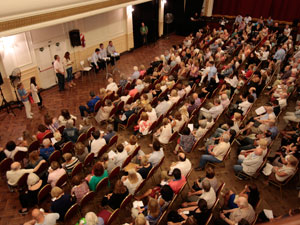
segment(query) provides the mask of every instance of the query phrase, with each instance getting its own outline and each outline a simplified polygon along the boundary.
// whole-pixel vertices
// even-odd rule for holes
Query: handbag
[[[31,94],[29,95],[28,96],[29,101],[32,105],[34,102],[34,101]]]

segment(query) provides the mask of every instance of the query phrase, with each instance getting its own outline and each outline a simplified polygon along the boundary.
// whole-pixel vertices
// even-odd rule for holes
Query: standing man
[[[115,62],[115,60],[118,60],[120,58],[118,53],[116,51],[114,46],[113,45],[112,41],[109,41],[109,45],[107,47],[107,54],[110,58],[111,56],[111,65],[114,66]]]
[[[141,23],[140,32],[143,38],[143,45],[147,44],[147,38],[148,32],[148,28],[149,27],[145,26],[144,22]]]
[[[65,71],[63,65],[60,61],[60,57],[57,55],[55,55],[54,58],[55,59],[54,66],[54,70],[56,74],[58,81],[59,91],[64,91],[65,89],[64,85],[65,83]]]
[[[33,113],[31,111],[31,103],[29,101],[29,96],[31,92],[30,91],[26,92],[22,83],[19,83],[17,86],[17,90],[22,102],[23,103],[25,108],[26,116],[28,119],[32,119],[33,117],[32,118]]]

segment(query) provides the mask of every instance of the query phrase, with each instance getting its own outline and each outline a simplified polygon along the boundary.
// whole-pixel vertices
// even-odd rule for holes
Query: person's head
[[[185,153],[182,152],[178,154],[178,160],[181,161],[185,161],[186,160],[186,156]]]
[[[177,90],[175,89],[173,89],[170,94],[171,97],[177,97],[178,95]]]
[[[55,140],[57,141],[61,141],[62,137],[60,132],[58,131],[56,131],[53,135]]]
[[[143,166],[147,166],[148,164],[148,157],[145,155],[144,154],[141,158],[140,165]]]
[[[74,150],[76,155],[82,155],[85,151],[85,145],[81,142],[76,142],[75,147],[74,145]]]
[[[212,122],[213,118],[212,118],[211,114],[208,114],[206,117],[207,122]]]
[[[99,220],[97,215],[93,212],[89,212],[85,214],[86,225],[97,225],[99,224]]]
[[[149,213],[153,218],[157,218],[159,216],[160,212],[160,207],[157,200],[153,198],[150,198],[148,204],[148,209]]]
[[[160,142],[159,141],[155,139],[153,142],[153,150],[156,151],[160,151],[161,147]]]
[[[16,171],[20,169],[21,169],[21,164],[18,162],[13,162],[11,165],[11,170]]]
[[[119,178],[116,182],[116,184],[115,184],[113,192],[116,194],[121,194],[125,193],[127,189],[126,186],[125,187],[123,183]]]
[[[169,185],[165,185],[161,187],[160,192],[162,198],[167,202],[171,201],[173,198],[174,193],[170,186]]]
[[[33,208],[32,214],[32,218],[38,223],[42,222],[44,220],[44,216],[43,212],[39,211],[41,210],[36,208],[34,210]]]
[[[223,142],[228,143],[230,139],[229,135],[227,134],[223,134],[222,137]]]
[[[141,212],[135,219],[134,222],[135,225],[146,225],[147,223],[147,221],[145,217]]]
[[[39,124],[37,130],[38,128],[38,131],[42,133],[46,131],[47,129],[47,127],[45,125],[41,124]]]
[[[198,208],[199,208],[201,212],[206,212],[204,211],[208,210],[207,205],[207,201],[203,199],[200,198],[198,202]]]
[[[34,76],[30,78],[30,83],[36,85],[36,78]]]
[[[169,124],[169,122],[168,118],[164,118],[162,122],[163,125],[165,126]]]
[[[44,139],[42,143],[45,148],[47,148],[51,146],[51,140],[49,138],[45,138],[47,139]]]
[[[54,60],[60,61],[60,57],[57,55],[55,55],[54,58]]]
[[[69,111],[66,109],[62,109],[61,111],[61,115],[65,118],[63,119],[69,120],[71,117]]]
[[[100,135],[100,131],[98,130],[96,130],[92,132],[92,136],[95,140],[99,139]]]
[[[74,122],[72,120],[68,120],[66,124],[66,127],[64,128],[69,128],[67,129],[72,128],[74,127]]]
[[[221,96],[221,100],[224,101],[228,99],[228,95],[226,94],[222,94]]]
[[[134,66],[133,69],[135,72],[138,71],[138,67],[136,66]]]
[[[76,186],[80,185],[82,181],[82,180],[81,176],[77,175],[76,175],[74,176],[73,176],[72,180],[71,180],[73,185]]]
[[[287,160],[288,164],[289,164],[294,167],[296,167],[298,164],[298,160],[295,156],[291,155],[288,155]]]
[[[6,145],[6,150],[11,151],[15,150],[16,146],[16,143],[13,141],[8,141]]]
[[[123,144],[121,143],[119,144],[118,144],[116,148],[118,149],[116,150],[120,153],[123,152],[124,148]]]
[[[172,175],[173,175],[176,180],[182,179],[181,178],[181,171],[177,168],[176,167],[173,171]]]
[[[146,112],[142,112],[142,113],[140,117],[141,120],[143,121],[147,121],[149,118],[148,114]]]
[[[104,44],[102,43],[100,43],[99,46],[102,50],[104,48]]]
[[[29,161],[33,164],[39,160],[39,152],[36,150],[35,150],[29,153]]]
[[[62,155],[64,156],[63,157],[64,159],[67,163],[71,161],[72,159],[72,154],[70,153],[66,153]]]
[[[128,171],[128,179],[130,183],[134,184],[138,182],[138,177],[136,171],[133,169],[132,169]]]
[[[51,197],[53,198],[57,198],[64,194],[63,190],[59,187],[56,186],[52,188],[51,193]]]
[[[207,121],[205,120],[199,120],[198,124],[199,122],[199,127],[203,129],[205,129],[207,125]]]
[[[217,105],[215,106],[220,105],[220,99],[216,98],[215,100],[214,98],[214,105]]]
[[[109,45],[112,46],[113,46],[113,42],[111,41],[109,41]]]
[[[64,57],[65,59],[70,60],[70,53],[69,52],[65,52]]]
[[[204,191],[207,192],[209,192],[211,187],[211,185],[209,181],[210,180],[204,179],[202,182],[202,186]]]
[[[238,200],[237,198],[236,203],[240,209],[245,208],[247,208],[249,204],[247,199],[244,197],[238,197]]]
[[[142,85],[143,83],[144,82],[140,79],[137,79],[136,84],[137,85]]]
[[[189,127],[186,126],[183,130],[182,133],[184,135],[190,135],[191,132]]]
[[[104,169],[102,163],[101,162],[97,162],[93,167],[94,175],[99,177],[104,173]]]
[[[255,100],[253,95],[248,95],[247,97],[247,101],[250,103],[254,103],[254,99]]]
[[[242,117],[241,113],[235,112],[233,116],[233,117],[235,121],[239,121],[243,118]]]
[[[142,63],[139,67],[140,72],[141,71],[145,70],[145,67]]]
[[[52,171],[53,170],[57,170],[56,169],[60,168],[60,164],[56,161],[52,161],[50,166],[51,166]]]
[[[112,133],[114,131],[113,126],[112,124],[108,124],[107,127],[107,131],[108,133]]]
[[[100,49],[98,48],[96,48],[95,51],[98,55],[100,51]]]
[[[257,141],[257,142],[260,147],[264,149],[267,148],[268,144],[268,140],[266,138],[262,138]]]
[[[214,178],[215,174],[214,168],[212,166],[208,166],[205,168],[206,176],[209,180],[210,179]]]

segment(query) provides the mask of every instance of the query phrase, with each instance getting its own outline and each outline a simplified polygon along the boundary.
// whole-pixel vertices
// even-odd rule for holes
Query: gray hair
[[[207,125],[207,121],[206,120],[202,120],[199,122],[199,126],[202,128],[206,128]]]
[[[224,142],[227,143],[229,142],[230,138],[228,134],[224,134],[222,137]]]

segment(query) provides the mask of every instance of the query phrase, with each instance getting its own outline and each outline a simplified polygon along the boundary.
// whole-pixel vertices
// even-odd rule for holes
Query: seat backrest
[[[52,161],[59,161],[60,157],[61,159],[61,154],[59,150],[55,150],[49,157],[48,160],[50,165]]]
[[[117,134],[113,136],[110,140],[108,146],[109,147],[113,146],[116,142],[117,144],[118,139],[118,135]]]
[[[163,219],[165,218],[167,211],[168,210],[165,210],[160,217],[156,224],[158,225],[162,225],[166,223],[163,223]]]
[[[52,132],[48,132],[48,133],[44,135],[43,139],[45,139],[49,138],[49,139],[53,138],[53,133]]]
[[[2,161],[0,164],[0,171],[2,174],[6,174],[6,172],[10,170],[10,167],[13,161],[11,158],[7,158],[3,160]]]
[[[22,175],[19,179],[17,183],[18,188],[22,188],[26,186],[27,184],[27,178],[29,174],[30,173],[26,173]]]
[[[210,222],[213,216],[213,213],[211,213],[208,219],[205,224],[206,225],[210,224]]]
[[[99,151],[98,154],[97,158],[100,159],[101,156],[107,151],[108,147],[109,146],[105,144]]]
[[[225,185],[225,182],[222,182],[222,183],[218,188],[216,192],[217,199],[219,197],[221,192],[223,189]]]
[[[170,136],[169,142],[170,142],[174,141],[177,136],[178,136],[178,132],[176,131],[174,132],[173,133],[171,137]]]
[[[77,140],[77,142],[84,142],[86,139],[87,135],[85,133],[81,133],[83,134],[80,134]]]
[[[165,156],[163,156],[159,163],[158,163],[156,167],[159,168],[162,164],[164,162]]]
[[[38,203],[40,204],[42,200],[43,200],[47,197],[51,195],[50,194],[52,188],[50,184],[47,184],[39,191],[38,196]]]
[[[38,175],[40,175],[47,170],[49,166],[47,162],[45,162],[41,163],[41,164],[35,173]]]
[[[118,166],[113,169],[112,170],[109,175],[109,179],[110,181],[116,177],[120,172],[120,167]]]
[[[99,192],[100,190],[108,185],[108,180],[109,182],[108,177],[105,177],[107,178],[103,178],[97,185],[96,188],[96,192]]]
[[[15,155],[14,156],[14,161],[19,161],[17,162],[23,161],[24,157],[25,159],[27,155],[27,153],[22,151],[17,151]]]
[[[144,186],[147,180],[146,178],[145,181],[144,179],[136,189],[134,193],[135,196]]]
[[[140,146],[137,146],[131,155],[132,159],[133,158],[137,155],[139,150],[140,150]]]
[[[88,204],[91,203],[91,202],[94,198],[95,196],[95,192],[94,191],[90,191],[84,195],[80,202],[80,206],[83,207]]]
[[[132,114],[128,119],[128,121],[126,127],[128,127],[134,122],[136,118],[136,114]]]
[[[73,148],[73,144],[70,140],[69,142],[66,142],[62,148],[62,150],[61,148],[62,154],[69,153],[71,153]]]
[[[90,127],[87,132],[87,139],[91,137],[92,132],[95,131],[95,127]]]
[[[73,177],[82,171],[83,167],[83,165],[81,162],[79,163],[73,168],[71,173],[71,177]]]
[[[146,179],[148,180],[149,179],[153,176],[157,168],[156,167],[152,167],[148,174]]]
[[[76,203],[72,205],[68,210],[65,215],[64,220],[66,222],[73,218],[76,213],[77,215],[77,213],[79,210],[79,205]]]
[[[122,165],[122,169],[123,169],[131,162],[132,158],[132,157],[130,154],[123,163]]]
[[[35,150],[38,150],[40,146],[40,142],[37,140],[35,141],[34,141],[29,145],[28,149],[28,153],[29,153]]]
[[[84,168],[86,168],[86,167],[91,165],[94,159],[94,153],[90,153],[85,157],[84,164]]]
[[[66,183],[68,179],[68,175],[67,174],[63,174],[56,182],[55,186],[60,187],[64,186]]]
[[[133,197],[130,193],[129,195],[127,195],[120,205],[120,210],[124,209],[124,208],[128,205],[129,201],[130,203]]]
[[[124,101],[120,101],[118,104],[117,109],[117,111],[122,111],[124,107]]]
[[[106,224],[107,225],[108,225],[112,224],[117,217],[118,217],[120,209],[119,208],[115,210],[114,211],[110,216]]]
[[[94,112],[98,112],[98,111],[101,106],[102,102],[103,101],[99,100],[95,103],[94,108]]]

